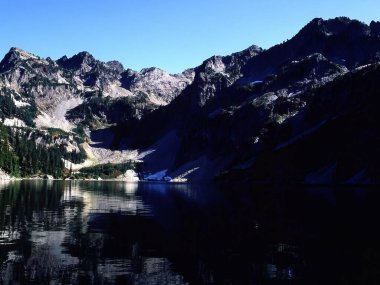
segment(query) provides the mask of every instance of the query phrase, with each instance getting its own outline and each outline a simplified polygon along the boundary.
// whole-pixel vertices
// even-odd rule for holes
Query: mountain
[[[216,176],[226,179],[240,179],[273,181],[277,176],[270,175],[276,172],[277,163],[265,168],[267,175],[252,176],[251,169],[263,168],[267,161],[265,157],[258,162],[264,153],[273,153],[276,147],[274,137],[280,145],[283,140],[292,145],[298,137],[311,134],[315,125],[302,126],[304,120],[303,113],[308,109],[319,103],[315,98],[320,90],[363,68],[376,65],[380,58],[380,41],[377,22],[373,22],[370,26],[355,20],[343,17],[329,20],[314,19],[290,40],[266,50],[261,50],[251,57],[246,57],[234,65],[238,71],[238,76],[230,82],[224,76],[224,68],[215,68],[208,77],[207,66],[219,66],[217,58],[211,58],[195,69],[196,74],[193,82],[174,100],[168,105],[149,114],[137,124],[138,128],[133,129],[133,137],[127,137],[133,147],[155,145],[155,152],[145,158],[150,169],[154,168],[159,160],[170,156],[165,147],[156,148],[165,136],[170,137],[171,149],[176,151],[176,155],[159,167],[162,169],[169,169],[171,175],[177,177],[186,177],[191,180],[201,180]],[[286,179],[301,182],[308,181],[296,171]],[[318,148],[317,157],[325,157],[326,151]],[[334,96],[344,96],[344,90],[336,90]],[[314,168],[310,168],[309,173],[321,171],[316,164]],[[158,130],[145,135],[138,130]],[[281,163],[293,167],[289,158]],[[339,116],[338,108],[331,117]],[[290,128],[288,122],[294,122]],[[208,94],[205,90],[213,91]],[[323,114],[324,110],[318,109]],[[323,181],[329,183],[334,181]]]
[[[135,94],[147,95],[150,101],[158,105],[166,105],[172,101],[176,97],[190,84],[191,84],[194,78],[194,71],[191,69],[187,70],[180,74],[172,75],[158,68],[152,68],[143,68],[140,72],[136,72],[129,69],[122,74],[122,86]]]
[[[55,61],[50,58],[44,59],[18,48],[11,48],[0,63],[0,113],[1,123],[12,129],[3,131],[2,139],[12,150],[3,152],[4,160],[4,165],[0,162],[0,167],[15,175],[33,175],[30,165],[24,165],[22,157],[24,146],[11,146],[14,139],[21,137],[27,140],[33,137],[34,143],[45,148],[47,152],[51,152],[65,160],[66,168],[72,167],[76,169],[96,163],[106,163],[113,154],[111,161],[124,162],[134,158],[131,154],[112,151],[108,149],[93,149],[88,142],[88,133],[92,130],[123,123],[129,120],[138,120],[147,113],[169,103],[174,98],[193,80],[193,71],[190,69],[181,74],[172,75],[157,68],[144,69],[138,73],[129,69],[125,70],[121,63],[116,61],[106,62],[97,61],[89,52],[81,52],[69,58],[65,56]],[[49,169],[48,173],[57,176],[59,171],[63,170],[63,165],[54,164],[54,169]],[[26,129],[27,137],[19,133],[19,129]],[[39,166],[38,170],[46,173],[46,169]],[[9,161],[18,167],[8,167]],[[57,150],[48,150],[54,146]]]
[[[356,20],[351,20],[345,17],[340,17],[335,19],[325,20],[318,18],[313,20],[291,39],[268,50],[260,57],[252,60],[248,62],[243,71],[245,76],[243,81],[254,80],[261,80],[270,74],[274,73],[277,67],[289,61],[302,59],[313,53],[320,53],[330,60],[338,64],[343,65],[350,69],[378,59],[378,34],[375,27],[375,22],[370,26]]]
[[[101,62],[85,51],[70,58],[65,56],[57,60],[44,59],[13,47],[0,63],[0,99],[4,101],[0,110],[3,124],[34,127],[39,130],[59,128],[67,135],[74,134],[79,137],[71,143],[73,149],[85,151],[88,158],[85,163],[123,162],[129,159],[143,161],[143,171],[171,176],[178,181],[199,181],[217,178],[223,181],[239,180],[248,183],[258,181],[288,181],[304,183],[378,183],[380,170],[376,159],[378,134],[376,123],[376,111],[380,54],[380,23],[373,21],[369,25],[344,17],[328,20],[314,19],[292,38],[267,50],[254,46],[227,56],[212,56],[197,67],[172,75],[157,68],[147,68],[137,72],[123,67],[118,61]]]
[[[367,184],[380,182],[380,149],[378,145],[380,138],[380,131],[377,121],[377,108],[380,98],[379,88],[380,64],[376,63],[368,66],[358,68],[315,90],[307,105],[295,116],[280,125],[273,126],[272,131],[268,133],[263,144],[263,150],[256,154],[256,161],[248,168],[240,172],[243,178],[254,181],[295,181],[314,184],[347,183],[361,183]]]
[[[145,69],[140,72],[125,70],[121,63],[114,61],[105,63],[97,60],[87,52],[81,52],[69,58],[65,56],[55,61],[49,58],[44,59],[17,48],[11,48],[0,63],[0,86],[3,95],[8,92],[13,98],[18,106],[30,104],[35,104],[37,109],[36,113],[32,114],[34,122],[25,123],[32,126],[36,124],[38,128],[47,127],[58,127],[68,131],[74,128],[74,124],[65,118],[66,111],[82,105],[95,98],[105,98],[112,99],[112,104],[116,104],[120,101],[126,104],[132,104],[134,109],[139,107],[133,105],[135,100],[143,102],[143,106],[148,105],[153,109],[166,104],[180,93],[192,80],[193,75],[191,69],[181,74],[171,75],[156,68]],[[106,119],[104,123],[115,123]],[[108,114],[104,114],[106,118]]]

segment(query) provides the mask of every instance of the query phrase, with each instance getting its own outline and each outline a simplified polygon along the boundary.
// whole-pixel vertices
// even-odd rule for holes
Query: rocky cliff
[[[97,153],[107,154],[102,159],[112,156],[107,149],[128,153],[125,157],[142,160],[146,171],[164,173],[182,180],[237,179],[247,181],[263,181],[286,180],[310,183],[374,182],[379,181],[376,144],[377,139],[376,116],[378,63],[380,59],[380,23],[372,21],[370,25],[343,17],[328,20],[314,19],[289,40],[266,50],[254,46],[228,56],[213,56],[198,66],[180,74],[172,75],[157,68],[147,68],[138,72],[125,68],[115,61],[105,63],[98,61],[86,52],[54,61],[49,58],[43,59],[13,47],[0,63],[0,90],[4,103],[1,112],[3,122],[9,125],[35,126],[39,128],[57,127],[70,132],[76,126],[92,131],[85,136],[99,144],[92,149],[95,157]]]
[[[224,177],[234,177],[233,173],[245,173],[252,180],[272,181],[280,177],[299,182],[310,181],[306,179],[307,173],[319,172],[322,166],[316,164],[301,175],[300,166],[288,175],[281,175],[280,161],[262,155],[274,152],[281,144],[292,145],[301,137],[308,137],[324,120],[305,125],[304,113],[308,110],[318,109],[317,114],[324,118],[326,109],[320,107],[324,92],[328,87],[362,70],[374,68],[380,59],[380,41],[377,22],[369,25],[342,17],[329,20],[315,19],[308,24],[293,38],[281,44],[262,51],[256,48],[228,57],[214,57],[204,62],[200,67],[196,68],[194,81],[174,100],[164,108],[153,112],[138,123],[138,130],[147,128],[155,130],[155,122],[160,122],[159,131],[144,137],[138,141],[137,145],[149,144],[162,138],[165,133],[175,129],[176,155],[167,166],[173,176],[185,174],[190,179],[198,180],[220,175]],[[328,96],[340,98],[342,104],[329,115],[331,119],[339,116],[349,106],[343,103],[348,89],[339,84],[340,88]],[[293,168],[293,156],[289,154],[281,163]],[[265,175],[257,171],[270,161],[277,161],[266,169]],[[316,156],[325,157],[329,152],[319,147]],[[140,137],[137,129],[131,141]],[[327,179],[326,184],[335,181],[342,182],[342,179],[335,180]],[[260,174],[252,175],[249,169]],[[353,99],[361,94],[353,93]],[[362,79],[370,75],[365,72]],[[225,62],[232,63],[227,68]],[[310,153],[315,150],[306,148]],[[366,162],[361,163],[363,169]],[[305,156],[299,156],[300,161]]]
[[[190,69],[182,74],[172,75],[156,68],[144,69],[140,72],[125,70],[121,63],[114,61],[105,63],[97,60],[87,52],[81,52],[69,58],[65,56],[55,61],[49,58],[44,59],[17,48],[11,48],[0,63],[0,88],[2,95],[10,94],[17,108],[35,105],[34,117],[25,124],[33,125],[32,120],[40,128],[58,127],[67,131],[74,128],[73,122],[66,119],[66,112],[95,98],[109,98],[115,104],[124,98],[138,98],[139,103],[144,102],[143,106],[133,106],[134,100],[127,101],[135,108],[142,108],[149,104],[153,109],[168,103],[180,93],[193,79],[193,73]],[[5,114],[11,119],[16,118],[21,120],[24,118],[17,118],[17,114]],[[110,115],[106,111],[103,115],[106,117]]]

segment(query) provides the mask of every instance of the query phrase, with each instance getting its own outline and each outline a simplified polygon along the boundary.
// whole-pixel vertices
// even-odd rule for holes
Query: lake
[[[248,189],[221,189],[214,185],[200,185],[153,183],[135,183],[95,181],[25,181],[1,182],[0,187],[0,262],[1,284],[347,284],[380,284],[380,205],[380,192],[375,188],[340,187],[336,188],[312,187],[253,186]]]

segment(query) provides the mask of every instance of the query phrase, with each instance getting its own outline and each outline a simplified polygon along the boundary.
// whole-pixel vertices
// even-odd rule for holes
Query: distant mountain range
[[[157,68],[148,68],[137,72],[123,67],[118,61],[101,62],[85,51],[70,58],[65,56],[55,61],[49,58],[43,59],[17,48],[11,48],[0,63],[0,98],[8,98],[0,107],[1,122],[13,128],[34,128],[38,130],[61,129],[63,133],[82,136],[77,142],[59,141],[74,149],[83,149],[89,159],[73,167],[100,163],[125,161],[129,159],[142,161],[146,172],[166,173],[179,181],[199,181],[217,178],[222,181],[265,182],[281,181],[307,183],[378,183],[380,179],[380,132],[376,111],[380,94],[380,22],[372,22],[368,25],[356,20],[341,17],[329,20],[314,19],[289,40],[266,50],[253,46],[229,56],[213,56],[198,66],[175,76]]]

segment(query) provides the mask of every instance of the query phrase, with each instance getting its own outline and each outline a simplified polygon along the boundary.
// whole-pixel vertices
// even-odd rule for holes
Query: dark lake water
[[[198,185],[149,183],[49,181],[16,181],[0,185],[0,284],[257,284],[380,284],[380,191],[375,188],[328,188],[318,187],[308,188],[294,187],[254,186],[247,190],[229,188],[223,190],[211,185]]]

